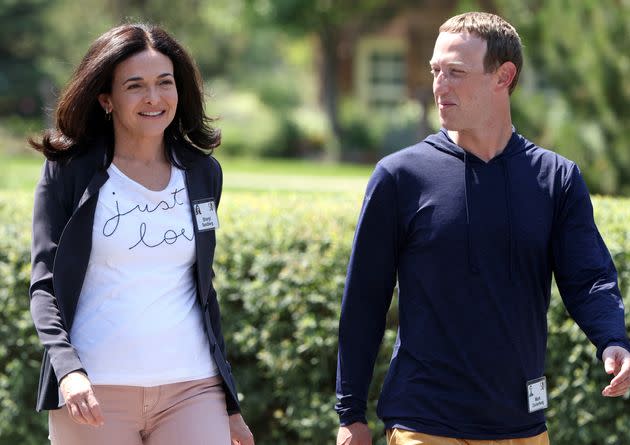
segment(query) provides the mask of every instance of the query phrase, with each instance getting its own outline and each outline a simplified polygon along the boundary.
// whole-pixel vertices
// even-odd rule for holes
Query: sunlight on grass
[[[226,157],[222,155],[220,151],[217,151],[216,157],[222,165],[224,170],[231,170],[237,172],[248,172],[286,175],[287,174],[294,174],[320,176],[333,176],[356,177],[368,178],[373,168],[371,165],[365,165],[338,163],[296,159],[261,159],[239,158]]]
[[[224,189],[229,190],[245,190],[301,192],[319,193],[338,192],[360,193],[364,190],[367,182],[367,178],[360,178],[327,176],[268,174],[248,173],[224,171]]]
[[[2,173],[0,175],[0,190],[9,190],[14,191],[18,190],[25,191],[32,191],[40,174],[44,158],[36,155],[0,155],[0,156],[0,169]]]
[[[363,193],[372,167],[351,165],[318,163],[313,161],[291,160],[267,160],[233,159],[221,159],[224,173],[224,189],[239,191],[271,191],[309,193]],[[43,161],[40,155],[0,155],[0,163],[2,170],[0,177],[0,190],[14,190],[32,191],[38,179]]]

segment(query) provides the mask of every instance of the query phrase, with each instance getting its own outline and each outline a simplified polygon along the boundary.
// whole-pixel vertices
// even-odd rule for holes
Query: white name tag
[[[546,377],[543,377],[528,381],[527,383],[528,407],[530,413],[544,409],[548,408],[548,399],[547,392]]]
[[[196,220],[197,231],[215,230],[219,228],[219,223],[214,199],[206,199],[193,202],[193,210]]]

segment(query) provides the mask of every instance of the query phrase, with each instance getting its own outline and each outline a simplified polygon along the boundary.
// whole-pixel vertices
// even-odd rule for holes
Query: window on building
[[[358,97],[364,104],[371,108],[387,109],[398,105],[405,100],[407,93],[407,78],[406,47],[403,39],[368,38],[361,41],[358,47],[356,70],[355,72],[358,90]]]

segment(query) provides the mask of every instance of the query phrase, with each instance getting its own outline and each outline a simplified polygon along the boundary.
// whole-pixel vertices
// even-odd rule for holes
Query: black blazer
[[[33,231],[31,257],[32,264],[30,294],[30,308],[34,324],[44,348],[36,408],[38,411],[58,408],[58,382],[66,375],[75,370],[85,371],[78,355],[70,340],[69,335],[91,252],[93,221],[100,188],[108,179],[106,150],[103,143],[98,143],[65,162],[46,161],[35,193],[33,217]],[[192,215],[195,228],[196,262],[196,283],[198,300],[204,313],[204,322],[212,356],[223,379],[228,414],[240,412],[236,388],[229,364],[226,359],[224,341],[221,329],[219,308],[215,290],[212,285],[213,272],[212,267],[215,248],[215,230],[198,231],[196,218]],[[222,173],[219,163],[213,158],[183,145],[176,154],[186,167],[184,171],[190,202],[213,198],[218,207],[222,189]]]

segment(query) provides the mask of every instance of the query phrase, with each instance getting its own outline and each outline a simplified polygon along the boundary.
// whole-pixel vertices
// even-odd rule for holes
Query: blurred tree
[[[46,56],[50,60],[48,67],[57,83],[63,83],[69,74],[69,68],[73,67],[85,52],[92,41],[107,29],[122,23],[137,22],[146,22],[158,24],[174,35],[193,55],[203,74],[208,77],[225,74],[231,67],[232,60],[238,61],[238,57],[246,45],[247,30],[243,24],[241,3],[237,0],[216,0],[211,3],[197,0],[182,0],[175,2],[164,0],[85,0],[80,3],[69,0],[57,0],[46,18],[64,45],[53,39],[46,48]]]
[[[317,38],[321,51],[320,76],[320,95],[334,135],[339,142],[341,138],[341,128],[339,117],[338,91],[336,78],[339,56],[339,49],[343,29],[350,23],[366,28],[385,22],[409,4],[418,4],[418,1],[392,0],[350,0],[342,2],[336,2],[332,0],[317,0],[313,2],[306,2],[299,0],[245,0],[251,9],[251,16],[264,22],[271,23],[293,34],[314,34]]]
[[[44,0],[23,0],[17,1],[5,0],[0,3],[0,115],[15,113],[22,115],[29,115],[37,113],[39,107],[38,98],[38,81],[42,76],[42,70],[35,61],[42,50],[42,37],[49,31],[43,22],[41,13],[48,9],[48,2]]]
[[[241,0],[214,0],[210,2],[198,0],[182,0],[175,2],[168,0],[109,0],[112,13],[117,22],[128,21],[146,21],[163,26],[190,50],[204,75],[210,77],[226,74],[239,59],[239,55],[244,51],[250,35],[243,19],[243,5]]]
[[[164,27],[176,37],[193,55],[205,77],[221,76],[229,72],[238,70],[242,54],[247,48],[251,34],[243,22],[243,4],[238,0],[216,0],[211,3],[197,0],[183,0],[176,2],[161,0],[84,0],[80,2],[69,0],[56,0],[52,2],[44,0],[5,0],[0,3],[0,116],[18,112],[23,115],[41,115],[43,110],[51,110],[57,95],[58,88],[64,84],[92,41],[106,30],[121,23],[137,21],[156,23]]]
[[[522,83],[515,96],[514,110],[515,120],[525,134],[538,135],[537,142],[555,150],[578,162],[592,191],[600,193],[613,193],[630,194],[630,151],[627,146],[630,135],[630,56],[628,49],[630,30],[630,2],[617,0],[495,0],[499,13],[508,19],[519,31],[525,46],[526,65]]]

